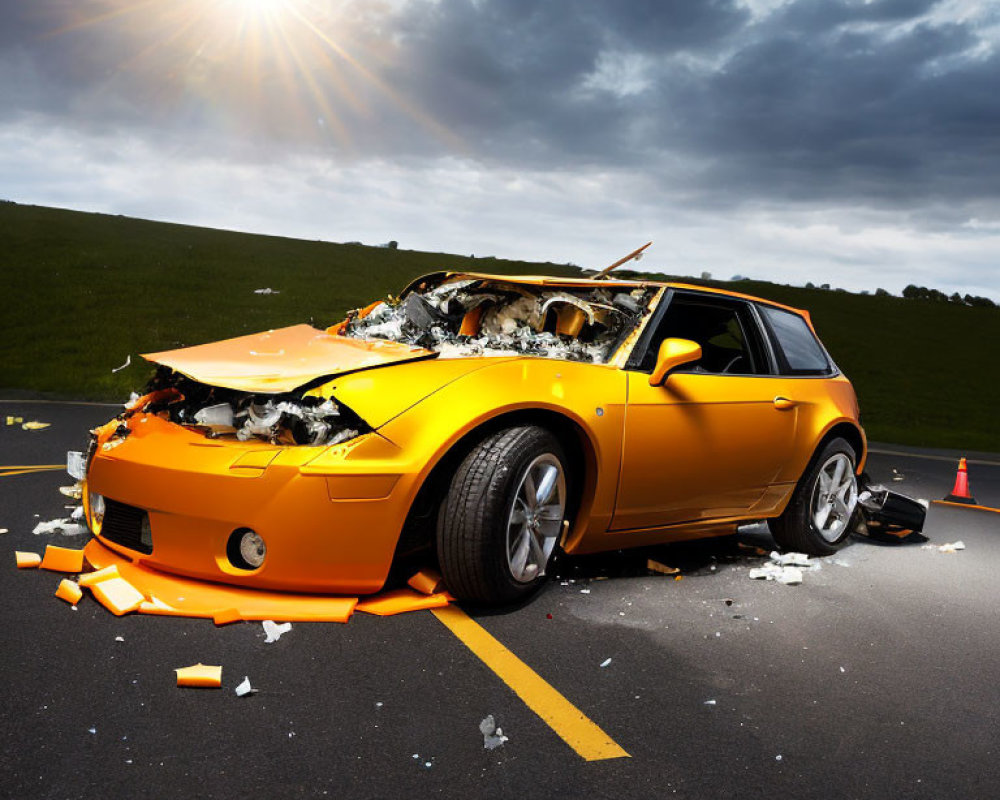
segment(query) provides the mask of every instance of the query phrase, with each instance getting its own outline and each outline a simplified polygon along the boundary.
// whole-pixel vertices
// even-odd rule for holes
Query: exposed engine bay
[[[274,444],[297,445],[333,445],[353,438],[371,429],[354,412],[330,399],[309,396],[302,397],[295,393],[259,395],[203,384],[161,365],[147,386],[145,396],[132,400],[132,413],[139,410],[164,416],[176,424],[203,430],[210,438],[231,436],[242,442],[257,438]],[[127,416],[131,406],[126,406]]]
[[[606,288],[557,287],[460,276],[436,285],[431,281],[422,282],[400,300],[390,299],[349,315],[340,335],[369,340],[388,340],[419,346],[439,353],[441,357],[525,355],[605,364],[643,318],[657,289],[650,287],[623,288],[610,285]]]

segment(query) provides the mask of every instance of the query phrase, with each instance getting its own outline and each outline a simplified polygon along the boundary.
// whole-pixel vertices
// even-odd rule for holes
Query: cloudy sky
[[[655,243],[642,267],[682,274],[745,275],[786,282],[898,291],[909,282],[1000,298],[1000,2],[982,0],[290,0],[0,0],[0,197],[10,200],[331,241],[400,242],[400,247],[603,266],[651,238]]]

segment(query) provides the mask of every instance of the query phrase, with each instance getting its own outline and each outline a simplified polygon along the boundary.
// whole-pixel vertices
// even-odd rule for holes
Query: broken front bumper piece
[[[872,530],[888,531],[893,529],[911,531],[917,533],[922,532],[925,523],[927,508],[925,503],[888,489],[881,485],[870,485],[863,488],[858,498],[862,519],[859,525],[859,532],[866,533]]]

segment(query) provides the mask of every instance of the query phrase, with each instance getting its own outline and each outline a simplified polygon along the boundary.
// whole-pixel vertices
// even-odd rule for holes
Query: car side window
[[[677,370],[683,372],[744,375],[769,373],[768,364],[757,324],[746,303],[706,296],[675,293],[637,367],[641,371],[652,371],[661,343],[668,338],[682,338],[697,342],[702,348],[702,358]]]
[[[830,374],[833,370],[830,359],[805,320],[800,315],[762,304],[758,307],[780,349],[779,359],[783,359],[782,372],[797,375],[821,375]]]

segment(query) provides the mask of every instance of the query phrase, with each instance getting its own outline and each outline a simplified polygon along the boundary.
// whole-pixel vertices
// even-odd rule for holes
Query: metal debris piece
[[[240,697],[247,696],[247,695],[257,693],[259,690],[251,686],[248,676],[245,676],[243,681],[235,688],[235,694]]]
[[[265,643],[271,643],[275,642],[284,634],[292,629],[292,624],[289,622],[279,624],[271,620],[264,620],[262,624],[265,635]]]
[[[206,688],[221,688],[222,666],[212,666],[199,663],[188,667],[175,669],[177,685],[179,687]]]
[[[503,734],[502,728],[497,727],[493,714],[489,714],[479,723],[479,729],[484,738],[484,749],[493,750],[509,741],[509,737]]]
[[[72,499],[80,500],[82,497],[82,486],[79,482],[71,486],[65,486],[59,487],[60,493]]]
[[[125,362],[118,367],[111,369],[112,374],[116,373],[125,369],[131,365],[131,358],[130,354],[128,354]]]

